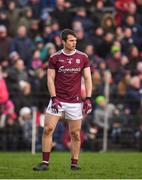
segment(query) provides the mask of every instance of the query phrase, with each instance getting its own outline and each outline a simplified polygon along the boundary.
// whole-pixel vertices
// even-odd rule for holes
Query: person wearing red
[[[92,88],[92,84],[91,73],[90,69],[89,60],[86,54],[76,49],[77,39],[75,32],[70,29],[64,29],[61,34],[62,44],[63,42],[63,48],[51,56],[49,60],[47,76],[48,82],[47,81],[49,91],[51,96],[51,99],[47,108],[43,134],[42,141],[42,148],[43,158],[42,162],[32,169],[36,171],[40,171],[47,170],[49,165],[49,158],[51,150],[52,138],[53,133],[55,129],[57,123],[62,115],[63,114],[68,123],[69,131],[71,139],[71,170],[78,170],[81,168],[77,165],[79,157],[81,140],[80,139],[81,121],[82,123],[83,113],[87,114],[91,112],[92,108],[91,98]],[[81,96],[81,81],[82,75],[84,79],[86,91],[86,99],[82,103]]]
[[[124,15],[127,14],[129,14],[130,3],[134,3],[134,4],[138,5],[138,0],[122,0],[124,1],[120,0],[116,0],[115,2],[115,6],[114,4],[116,11],[115,18],[115,22],[117,26],[121,25],[123,18],[124,20]]]

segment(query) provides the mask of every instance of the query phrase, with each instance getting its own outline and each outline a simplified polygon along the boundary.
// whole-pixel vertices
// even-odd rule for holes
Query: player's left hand
[[[83,104],[83,111],[85,114],[89,114],[92,110],[92,105],[91,98],[90,97],[86,97],[86,98]]]

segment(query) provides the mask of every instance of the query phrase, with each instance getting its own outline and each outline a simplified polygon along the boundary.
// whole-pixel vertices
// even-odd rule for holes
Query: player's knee
[[[52,135],[53,131],[53,127],[49,126],[45,126],[44,129],[43,134],[44,136],[48,136]]]
[[[76,141],[80,142],[80,130],[75,130],[77,131],[71,131],[71,133],[70,133],[72,141]]]

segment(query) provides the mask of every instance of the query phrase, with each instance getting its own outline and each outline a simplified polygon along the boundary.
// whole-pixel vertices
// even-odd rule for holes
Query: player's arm
[[[86,114],[90,113],[92,110],[91,93],[92,95],[92,81],[90,67],[86,67],[85,69],[84,67],[83,73],[85,85],[86,93],[86,99],[84,100],[83,107],[83,112]]]
[[[51,106],[53,111],[55,112],[53,113],[58,113],[58,109],[60,105],[61,108],[61,103],[60,102],[57,98],[56,96],[55,81],[55,76],[56,74],[55,69],[51,69],[49,68],[47,72],[47,80],[48,78],[47,83],[49,91],[52,101],[52,106]]]
[[[92,91],[92,83],[91,72],[90,67],[87,67],[83,69],[83,74],[85,86],[86,92],[86,97],[91,97]]]
[[[47,72],[47,83],[49,92],[51,97],[56,97],[55,83],[55,73],[56,75],[55,69],[48,69]]]

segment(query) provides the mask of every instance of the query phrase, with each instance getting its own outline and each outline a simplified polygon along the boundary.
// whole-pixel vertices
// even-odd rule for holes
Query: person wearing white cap
[[[23,135],[25,147],[27,149],[29,149],[31,145],[32,137],[32,112],[30,108],[28,107],[24,107],[20,109],[19,114],[20,115],[19,118],[19,122],[21,126],[23,131]]]

